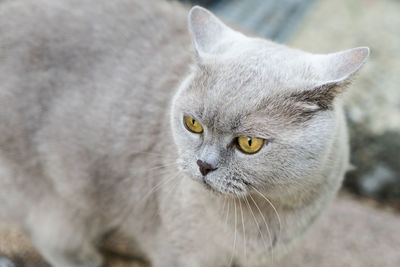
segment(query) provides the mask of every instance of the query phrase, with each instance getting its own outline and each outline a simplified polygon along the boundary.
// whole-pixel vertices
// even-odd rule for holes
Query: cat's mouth
[[[214,188],[206,179],[202,179],[203,183],[204,186],[209,190],[213,191],[215,193],[223,193],[219,191]]]
[[[193,175],[193,172],[187,171],[186,166],[181,166],[182,170],[188,174],[188,176],[203,186],[208,190],[212,192],[217,194],[228,195],[237,195],[235,196],[246,194],[248,191],[248,189],[251,185],[246,181],[240,178],[235,176],[227,177],[221,177],[215,174],[209,174],[205,176],[198,174]]]
[[[246,183],[245,183],[240,179],[238,179],[234,177],[228,180],[220,180],[216,181],[208,179],[206,175],[202,180],[203,185],[209,190],[210,190],[216,193],[227,195],[233,194],[234,195],[240,195],[246,192]]]

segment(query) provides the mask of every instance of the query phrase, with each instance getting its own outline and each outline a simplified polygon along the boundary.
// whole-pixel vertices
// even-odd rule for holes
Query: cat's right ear
[[[203,59],[211,56],[215,56],[223,52],[232,41],[243,36],[240,33],[235,31],[227,26],[209,11],[203,8],[198,6],[194,6],[190,11],[188,19],[189,19],[189,28],[196,51],[198,59]]]

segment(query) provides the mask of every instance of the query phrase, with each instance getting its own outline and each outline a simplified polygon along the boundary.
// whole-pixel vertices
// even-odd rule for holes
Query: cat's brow
[[[271,131],[265,127],[260,127],[260,125],[256,125],[253,127],[245,127],[241,126],[236,129],[231,131],[230,133],[236,136],[247,136],[251,137],[268,138],[274,134]]]
[[[197,109],[192,110],[191,114],[192,113],[194,117],[194,118],[199,119],[203,119],[204,111],[203,112],[204,108],[199,108]]]
[[[230,129],[232,132],[236,131],[240,128],[241,124],[242,117],[241,115],[237,115],[231,122],[230,125]]]

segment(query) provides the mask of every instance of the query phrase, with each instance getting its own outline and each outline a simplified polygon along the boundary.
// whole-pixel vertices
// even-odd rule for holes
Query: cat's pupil
[[[252,138],[248,138],[248,144],[251,148],[252,142]]]
[[[192,124],[195,125],[195,121],[196,120],[192,119]]]

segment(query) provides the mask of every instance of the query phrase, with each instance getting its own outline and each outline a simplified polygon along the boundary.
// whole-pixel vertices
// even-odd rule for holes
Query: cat
[[[97,267],[103,265],[103,259],[97,248],[105,237],[118,233],[131,241],[132,253],[148,261],[153,266],[263,266],[271,264],[299,240],[336,194],[348,165],[348,140],[340,96],[369,55],[369,48],[362,47],[324,55],[305,52],[256,37],[249,37],[229,27],[206,9],[197,6],[189,10],[175,2],[124,0],[109,1],[79,0],[14,0],[0,4],[0,169],[0,219],[18,226],[28,234],[34,245],[51,265],[65,267]]]

